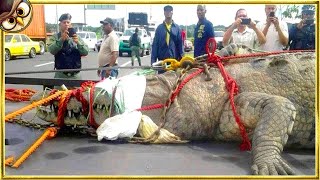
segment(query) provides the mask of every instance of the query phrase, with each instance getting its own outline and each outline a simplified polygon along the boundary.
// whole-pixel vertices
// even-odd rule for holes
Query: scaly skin
[[[280,154],[285,146],[299,148],[314,148],[315,139],[315,53],[296,53],[273,55],[257,58],[245,58],[236,60],[231,64],[225,67],[227,72],[236,80],[240,92],[234,97],[236,108],[252,142],[252,150],[253,158],[252,173],[263,175],[294,174],[293,170],[283,159]],[[167,112],[166,121],[164,128],[185,140],[212,139],[224,141],[240,141],[241,137],[238,126],[234,118],[223,79],[218,68],[213,68],[209,70],[214,80],[206,81],[204,73],[197,76],[186,84]],[[169,72],[160,75],[146,76],[147,82],[146,90],[143,100],[142,107],[154,104],[165,103],[179,75],[174,72]],[[95,95],[98,101],[94,105],[94,117],[97,123],[101,124],[108,116],[107,108],[110,104],[110,98],[104,94]],[[159,125],[162,108],[143,112]],[[80,103],[76,106],[67,108],[82,108]],[[43,118],[52,121],[53,116]],[[191,69],[188,74],[193,72],[197,69]],[[72,123],[66,119],[66,124]]]

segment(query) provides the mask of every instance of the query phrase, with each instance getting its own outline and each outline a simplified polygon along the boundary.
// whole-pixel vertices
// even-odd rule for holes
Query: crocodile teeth
[[[72,113],[71,110],[68,110],[68,116],[71,117],[72,117]]]
[[[51,112],[54,112],[54,105],[52,103],[50,106]]]

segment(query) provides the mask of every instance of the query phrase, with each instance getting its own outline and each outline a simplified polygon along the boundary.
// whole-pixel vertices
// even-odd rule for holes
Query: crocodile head
[[[101,124],[104,120],[108,118],[109,116],[111,97],[103,90],[99,88],[95,88],[93,99],[95,99],[93,103],[89,102],[89,92],[87,91],[82,92],[83,100],[87,102],[87,107],[83,107],[83,104],[74,96],[70,97],[66,104],[66,109],[63,115],[64,120],[64,124],[68,126],[69,125],[83,126],[88,124],[89,118],[89,104],[92,104],[92,110],[94,119],[97,124]],[[56,124],[58,119],[59,108],[62,108],[62,104],[61,97],[60,97],[43,104],[36,108],[36,115],[41,119],[48,122],[52,122]],[[44,92],[39,92],[33,95],[30,100],[32,103],[48,97],[51,95],[51,91],[42,91]],[[99,96],[99,98],[96,97]]]

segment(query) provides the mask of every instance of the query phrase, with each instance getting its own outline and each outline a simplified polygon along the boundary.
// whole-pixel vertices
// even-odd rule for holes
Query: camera
[[[249,25],[251,21],[251,19],[249,18],[245,18],[241,19],[241,24],[245,25]]]
[[[68,28],[68,30],[69,34],[68,32],[69,37],[73,37],[76,33],[76,30],[73,28]]]
[[[275,17],[275,12],[270,12],[269,15],[269,17]]]
[[[309,25],[314,23],[314,19],[306,19],[305,22],[305,24]]]

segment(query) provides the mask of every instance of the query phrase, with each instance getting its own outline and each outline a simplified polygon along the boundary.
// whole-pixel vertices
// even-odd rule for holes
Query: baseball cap
[[[173,7],[169,5],[168,5],[164,7],[164,11],[173,11]]]
[[[104,20],[99,22],[102,24],[111,24],[113,27],[114,23],[113,20],[110,18],[108,17]]]

